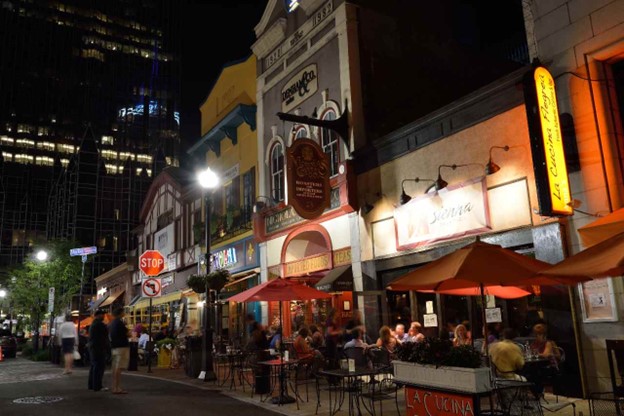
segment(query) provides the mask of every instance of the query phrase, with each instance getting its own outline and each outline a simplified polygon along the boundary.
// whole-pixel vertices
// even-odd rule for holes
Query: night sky
[[[207,96],[211,87],[218,76],[224,64],[244,58],[251,53],[250,47],[255,41],[254,27],[258,24],[268,0],[182,0],[181,5],[181,29],[180,38],[181,46],[182,78],[181,83],[182,95],[181,99],[182,137],[186,147],[194,142],[200,137],[200,121],[199,106]]]

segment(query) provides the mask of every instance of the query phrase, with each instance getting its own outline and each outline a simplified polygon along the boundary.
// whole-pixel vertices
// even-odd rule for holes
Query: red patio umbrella
[[[228,301],[241,302],[270,301],[279,301],[280,331],[283,334],[281,330],[283,317],[282,316],[282,301],[322,299],[331,298],[331,295],[308,286],[298,281],[278,278],[261,284],[233,296],[228,299]],[[280,395],[277,399],[277,404],[292,403],[294,399],[286,395],[284,380],[285,376],[284,371],[284,366],[281,364],[279,381],[280,385]],[[283,352],[279,358],[283,364]],[[281,344],[283,349],[283,341]]]
[[[308,286],[300,282],[287,279],[275,279],[256,286],[230,297],[228,301],[243,302],[266,301],[313,300],[314,299],[322,299],[331,298],[331,295]]]

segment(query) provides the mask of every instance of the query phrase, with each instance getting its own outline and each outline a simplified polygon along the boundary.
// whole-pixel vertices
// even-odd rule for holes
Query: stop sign
[[[155,250],[146,250],[139,258],[139,268],[145,275],[150,276],[157,276],[164,270],[165,266],[165,260],[163,256],[159,251]]]

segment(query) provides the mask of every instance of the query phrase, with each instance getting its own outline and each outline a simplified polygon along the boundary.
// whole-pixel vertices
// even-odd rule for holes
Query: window
[[[105,145],[112,145],[114,144],[114,140],[112,136],[108,136],[104,135],[106,136],[102,136],[102,144]]]
[[[118,251],[118,238],[117,236],[113,236],[113,251]]]
[[[338,169],[340,160],[339,155],[338,136],[336,132],[327,128],[321,128],[321,145],[324,152],[328,155],[330,167],[330,176],[334,176],[338,174]],[[323,114],[322,119],[325,120],[335,120],[336,118],[335,110],[331,109]]]
[[[245,222],[251,221],[251,215],[253,211],[253,205],[255,201],[255,167],[246,172],[243,176],[243,218]]]
[[[53,166],[54,164],[54,159],[50,157],[44,156],[37,156],[35,160],[36,160],[36,165],[49,166]]]
[[[296,139],[305,138],[309,138],[309,135],[306,127],[301,125],[294,130],[294,132],[293,136],[296,141]]]
[[[240,208],[240,176],[238,176],[233,179],[231,183],[225,187],[226,210]]]
[[[280,142],[274,145],[271,151],[270,171],[271,175],[271,192],[272,196],[275,201],[284,201],[284,155],[283,146]]]

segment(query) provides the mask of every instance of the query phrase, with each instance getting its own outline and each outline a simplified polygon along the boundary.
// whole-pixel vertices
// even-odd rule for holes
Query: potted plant
[[[169,368],[171,365],[171,358],[173,351],[177,344],[177,340],[170,338],[164,338],[164,339],[157,341],[155,345],[154,350],[158,357],[158,362],[157,366],[160,368]]]
[[[204,293],[206,288],[206,282],[209,289],[219,292],[230,279],[232,277],[227,269],[219,269],[214,271],[213,271],[207,275],[197,275],[195,274],[188,277],[187,286],[197,293]]]
[[[416,343],[408,342],[397,346],[396,353],[397,360],[393,361],[394,371],[394,377],[397,381],[435,388],[440,388],[471,393],[479,393],[491,391],[490,369],[482,366],[481,356],[478,350],[471,346],[463,346],[453,347],[451,341],[438,338],[427,338],[422,342]]]

